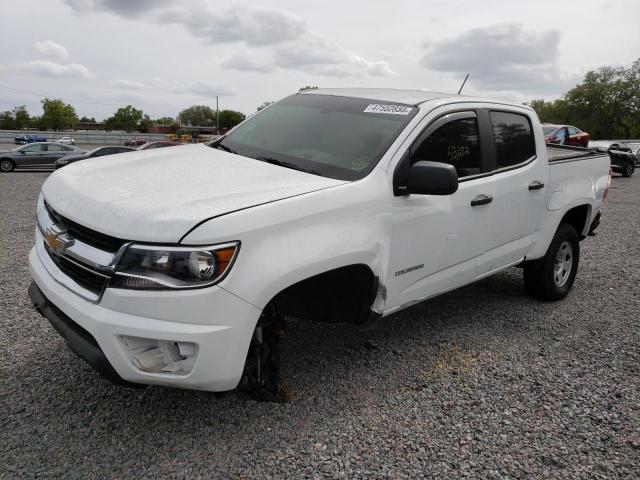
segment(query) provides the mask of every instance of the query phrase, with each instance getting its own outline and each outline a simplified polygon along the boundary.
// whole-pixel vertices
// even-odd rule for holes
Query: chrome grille
[[[90,229],[76,223],[64,217],[56,212],[44,201],[45,207],[50,218],[57,224],[63,226],[66,231],[73,237],[87,244],[106,251],[115,252],[125,243],[125,240],[120,239],[103,234]]]
[[[37,213],[38,241],[36,246],[41,257],[53,276],[61,284],[83,297],[94,302],[98,302],[105,290],[114,271],[114,266],[122,252],[126,249],[128,242],[96,232],[69,220],[56,212],[51,206],[40,200]]]
[[[81,286],[98,296],[100,296],[106,287],[110,277],[106,275],[100,274],[91,269],[62,256],[57,255],[53,253],[44,241],[45,248],[54,264],[64,273]]]

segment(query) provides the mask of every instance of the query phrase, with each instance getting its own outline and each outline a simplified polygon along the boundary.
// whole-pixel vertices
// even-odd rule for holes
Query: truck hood
[[[43,185],[43,196],[50,206],[62,216],[96,231],[119,238],[138,241],[177,243],[194,226],[208,219],[255,206],[339,185],[346,182],[294,170],[229,153],[200,144],[141,151],[137,151],[90,159],[72,164],[53,173]]]

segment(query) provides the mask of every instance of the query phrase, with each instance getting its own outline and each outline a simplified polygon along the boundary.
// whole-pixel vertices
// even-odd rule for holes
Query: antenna
[[[460,95],[461,92],[463,88],[466,83],[466,82],[470,75],[468,72],[457,94]]]

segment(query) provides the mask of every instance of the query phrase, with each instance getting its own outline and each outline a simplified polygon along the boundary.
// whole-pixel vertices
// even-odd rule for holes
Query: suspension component
[[[286,402],[292,399],[291,390],[280,385],[280,361],[279,342],[284,333],[284,318],[277,311],[275,306],[271,305],[266,308],[258,321],[250,346],[241,384],[241,388],[258,401]]]

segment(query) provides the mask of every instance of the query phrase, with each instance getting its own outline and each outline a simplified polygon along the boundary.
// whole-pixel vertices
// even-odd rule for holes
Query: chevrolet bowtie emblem
[[[44,235],[45,241],[49,248],[53,253],[57,255],[61,255],[65,253],[66,249],[74,244],[74,239],[69,236],[66,231],[54,228],[48,227]]]

